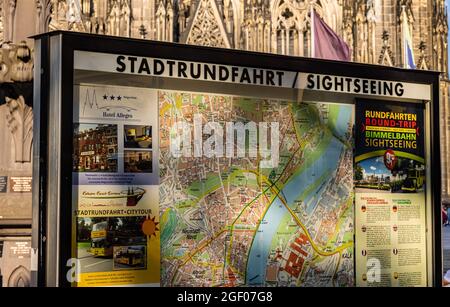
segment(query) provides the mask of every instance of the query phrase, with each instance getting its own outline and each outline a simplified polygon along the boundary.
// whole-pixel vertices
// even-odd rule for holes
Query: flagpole
[[[315,56],[315,39],[314,34],[315,30],[314,25],[315,21],[314,18],[314,10],[313,6],[314,4],[311,0],[310,5],[310,20],[311,26],[310,24],[311,38],[311,57],[314,58]]]
[[[402,32],[403,50],[403,68],[408,68],[408,64],[406,64],[406,45],[405,20],[405,7],[406,6],[402,5]]]
[[[402,13],[401,11],[402,19],[402,39],[404,62],[403,64],[404,68],[408,68],[408,64],[407,63],[408,59],[407,54],[406,35],[406,31],[405,26],[407,26],[407,20],[404,18],[407,18],[405,9],[405,5],[402,5]]]

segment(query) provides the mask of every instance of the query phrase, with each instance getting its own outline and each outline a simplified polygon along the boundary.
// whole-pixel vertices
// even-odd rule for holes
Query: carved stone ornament
[[[11,69],[10,76],[11,80],[16,81],[22,82],[31,81],[33,77],[33,56],[31,51],[24,40],[18,45],[17,49],[10,51]]]
[[[7,81],[7,76],[9,69],[5,62],[4,63],[3,56],[3,51],[2,53],[0,49],[0,83],[8,82]]]
[[[26,105],[23,95],[16,99],[12,99],[8,97],[5,97],[6,104],[8,108],[8,111],[6,115],[7,125],[13,137],[15,152],[15,161],[19,163],[30,162],[31,160],[31,154],[33,131],[33,117],[32,108]]]
[[[218,10],[213,0],[201,0],[198,9],[188,36],[187,43],[190,44],[218,47],[230,47],[226,34],[225,29],[219,18]]]

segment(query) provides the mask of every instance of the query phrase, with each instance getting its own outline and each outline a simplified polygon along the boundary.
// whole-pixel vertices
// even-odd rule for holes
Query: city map
[[[169,91],[159,91],[160,163],[161,258],[162,264],[161,285],[166,286],[354,286],[353,223],[353,159],[352,152],[353,106],[337,104],[311,104],[268,99]],[[279,157],[277,165],[271,168],[260,167],[261,155],[240,157],[174,156],[171,152],[171,142],[174,132],[171,128],[177,121],[191,124],[199,113],[203,122],[216,122],[224,127],[231,122],[279,123]]]

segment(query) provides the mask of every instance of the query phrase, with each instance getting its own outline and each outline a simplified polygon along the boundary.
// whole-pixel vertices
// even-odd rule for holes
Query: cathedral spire
[[[446,8],[444,0],[437,0],[434,2],[432,23],[433,35],[433,51],[437,56],[433,58],[435,62],[434,65],[434,69],[442,72],[446,77],[448,72],[448,60],[447,55],[448,45],[448,41],[447,37],[448,31],[447,15]]]

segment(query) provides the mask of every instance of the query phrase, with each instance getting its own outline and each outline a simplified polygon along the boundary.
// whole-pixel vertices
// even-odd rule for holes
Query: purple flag
[[[343,39],[340,38],[324,21],[313,9],[313,38],[314,40],[313,57],[325,59],[346,61],[350,61],[350,51],[348,46]]]

